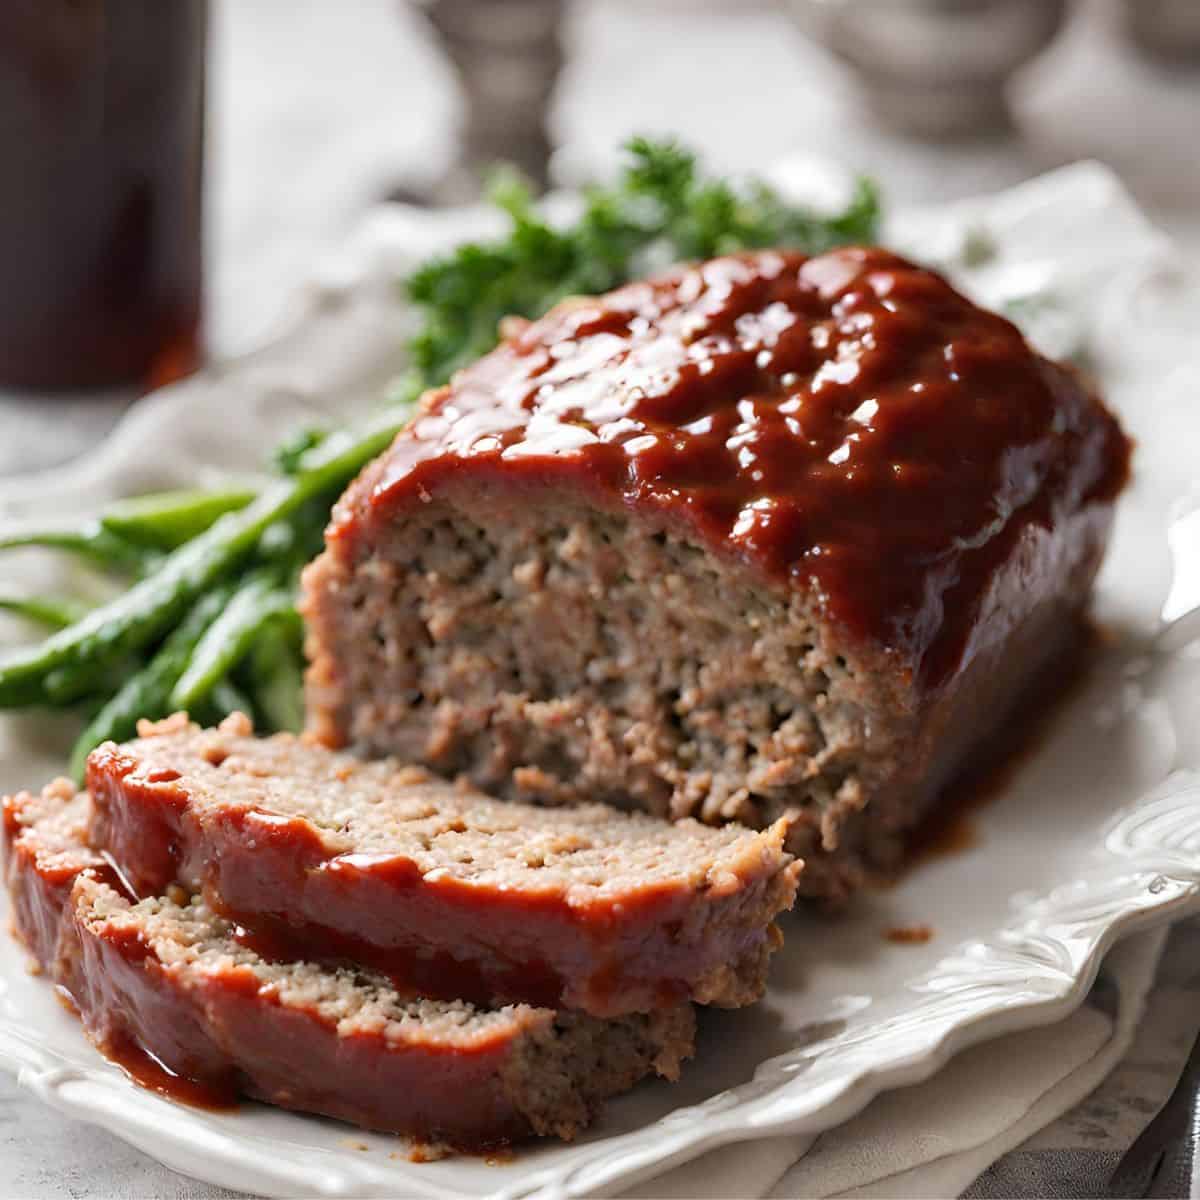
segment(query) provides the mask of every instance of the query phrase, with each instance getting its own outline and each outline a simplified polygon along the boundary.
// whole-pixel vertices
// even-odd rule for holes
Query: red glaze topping
[[[87,764],[88,789],[94,798],[90,836],[122,863],[132,885],[147,895],[161,893],[174,879],[204,891],[211,908],[244,929],[237,939],[267,960],[307,959],[332,964],[366,966],[388,976],[400,995],[575,1008],[604,1018],[679,1006],[728,966],[735,969],[771,944],[773,915],[792,906],[799,865],[775,858],[786,832],[786,822],[766,835],[744,867],[731,862],[721,871],[721,886],[707,887],[681,874],[588,898],[549,887],[459,879],[450,870],[425,871],[401,849],[337,853],[308,819],[261,810],[230,797],[225,805],[209,805],[191,791],[199,771],[193,733],[124,746],[107,743],[92,753]],[[237,752],[251,761],[272,742],[241,738]],[[157,783],[163,754],[181,764],[175,779]],[[346,778],[344,797],[351,803],[355,784]]]
[[[638,509],[659,508],[718,551],[730,553],[772,577],[813,587],[828,616],[931,671],[926,656],[940,635],[955,641],[942,612],[959,611],[967,625],[990,572],[1030,519],[1047,525],[1091,500],[1111,500],[1127,476],[1128,444],[1113,419],[1070,372],[1035,355],[1010,321],[976,307],[937,275],[880,249],[845,248],[814,258],[772,251],[711,261],[592,300],[567,302],[461,374],[397,440],[383,470],[367,477],[371,507],[433,495],[440,479],[468,468],[541,482],[569,480]],[[942,648],[935,675],[949,674],[958,657]],[[347,512],[330,535],[345,531]]]

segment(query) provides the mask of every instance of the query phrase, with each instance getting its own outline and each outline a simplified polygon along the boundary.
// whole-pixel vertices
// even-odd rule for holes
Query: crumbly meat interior
[[[256,740],[243,725],[226,724],[208,731],[169,720],[121,752],[137,764],[129,779],[148,787],[182,791],[201,815],[238,808],[302,818],[318,829],[329,853],[387,853],[408,856],[423,873],[438,871],[480,885],[568,895],[582,902],[664,886],[727,890],[782,870],[789,858],[781,849],[782,831],[759,833],[734,825],[712,828],[693,821],[671,825],[644,814],[616,812],[598,803],[545,811],[493,799],[468,786],[448,783],[426,770],[389,761],[364,762],[311,745],[287,734]]]
[[[46,871],[80,869],[98,861],[98,855],[87,843],[87,829],[91,811],[91,799],[86,793],[78,791],[71,780],[60,776],[37,793],[24,792],[5,800],[5,813],[11,827],[9,835],[14,843],[22,842],[35,857],[41,869]]]
[[[253,946],[237,941],[235,927],[215,914],[200,898],[152,897],[133,903],[102,882],[80,879],[74,898],[78,920],[97,937],[117,939],[131,935],[147,948],[185,992],[204,981],[242,972],[252,975],[264,1000],[314,1015],[343,1035],[378,1034],[395,1043],[449,1046],[466,1051],[501,1032],[536,1028],[545,1022],[546,1012],[519,1005],[489,1010],[467,1003],[401,996],[385,977],[348,968],[326,967],[303,961],[274,961],[263,957]]]
[[[570,1140],[593,1116],[601,1100],[625,1092],[650,1072],[669,1080],[678,1080],[682,1062],[691,1056],[694,1034],[694,1012],[686,1006],[614,1021],[601,1028],[594,1018],[572,1011],[557,1011],[551,1024],[519,1042],[502,1071],[509,1093],[519,1097],[519,1107],[536,1133]]]
[[[309,570],[310,619],[320,631],[310,681],[310,711],[336,713],[334,735],[371,754],[393,753],[449,776],[464,774],[483,789],[513,799],[555,803],[596,800],[664,815],[760,825],[792,807],[804,810],[831,843],[844,814],[855,811],[903,735],[904,696],[886,694],[895,672],[865,670],[829,641],[831,630],[799,590],[766,586],[666,529],[550,496],[518,504],[430,501],[392,521],[373,519],[366,551],[350,562],[329,553]],[[893,714],[870,731],[872,713]]]
[[[105,883],[81,877],[75,887],[76,921],[96,938],[120,941],[131,936],[147,949],[181,994],[195,993],[203,1006],[203,988],[241,986],[233,980],[252,975],[262,1004],[295,1010],[313,1018],[341,1037],[376,1036],[393,1046],[469,1053],[500,1038],[511,1040],[511,1050],[502,1068],[503,1083],[535,1132],[569,1138],[587,1123],[602,1099],[630,1087],[650,1070],[677,1079],[682,1060],[692,1053],[693,1015],[686,1005],[660,1013],[603,1020],[576,1013],[560,1013],[518,1005],[489,1009],[461,1001],[443,1001],[401,996],[386,978],[365,970],[325,967],[305,961],[271,961],[237,939],[234,928],[197,897],[181,903],[163,896],[132,903]]]
[[[132,964],[153,964],[147,984],[191,999],[200,1029],[205,1029],[214,988],[250,998],[270,1011],[276,1008],[302,1014],[338,1038],[376,1037],[389,1047],[466,1055],[501,1043],[498,1083],[535,1133],[571,1138],[589,1121],[605,1098],[631,1086],[650,1071],[673,1080],[693,1050],[694,1017],[691,1005],[608,1020],[521,1005],[484,1007],[463,1001],[432,1000],[400,994],[388,978],[375,972],[267,958],[241,937],[235,926],[211,910],[203,900],[174,887],[169,895],[132,901],[89,869],[100,861],[85,839],[91,798],[60,779],[36,795],[25,793],[4,802],[11,837],[19,838],[26,852],[8,862],[9,882],[28,903],[57,906],[25,917],[60,928],[57,949],[52,938],[39,948],[60,982],[68,985],[85,959],[93,972],[105,959],[80,954],[80,937],[109,945]],[[83,1013],[99,1037],[108,1038],[125,1020],[118,984],[90,976],[81,1003],[99,1006]],[[59,898],[35,886],[37,876],[56,879],[63,872],[75,883]],[[159,1010],[150,1007],[129,1015],[139,1020]],[[161,1035],[169,1040],[175,1035],[166,1027]]]

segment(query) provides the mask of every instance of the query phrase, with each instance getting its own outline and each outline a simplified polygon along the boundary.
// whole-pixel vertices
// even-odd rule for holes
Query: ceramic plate
[[[1097,610],[1112,643],[1003,791],[972,817],[970,845],[917,867],[892,889],[870,894],[839,920],[792,915],[766,1000],[750,1011],[703,1013],[698,1056],[678,1085],[649,1084],[611,1105],[602,1121],[575,1145],[535,1145],[498,1164],[470,1158],[410,1164],[403,1144],[328,1121],[250,1105],[230,1114],[189,1109],[139,1089],[90,1048],[45,981],[28,975],[20,949],[0,938],[0,1059],[35,1095],[71,1116],[97,1123],[179,1171],[219,1184],[268,1194],[493,1196],[584,1195],[631,1184],[723,1143],[775,1134],[822,1131],[848,1118],[882,1090],[923,1080],[958,1050],[980,1040],[1060,1018],[1081,1002],[1107,946],[1128,931],[1200,909],[1200,639],[1189,612],[1200,600],[1200,522],[1182,512],[1168,543],[1169,501],[1187,488],[1200,421],[1192,410],[1200,373],[1178,313],[1194,296],[1166,271],[1168,252],[1104,169],[1086,163],[989,199],[904,217],[889,240],[949,268],[984,301],[1010,306],[1041,344],[1059,353],[1087,351],[1139,443],[1138,481],[1123,504],[1113,549],[1098,590]],[[102,498],[253,467],[288,425],[317,411],[342,411],[362,404],[399,364],[395,349],[406,320],[392,281],[407,260],[461,228],[392,211],[378,214],[311,293],[291,332],[255,357],[177,386],[146,402],[84,465],[3,486],[0,496],[9,516],[86,513]],[[0,723],[0,785],[29,785],[58,770],[70,729],[40,716]],[[3,561],[3,588],[54,586],[62,566],[34,554]],[[930,941],[902,946],[886,939],[888,929],[929,925]],[[1176,624],[1164,632],[1160,617],[1167,597]]]

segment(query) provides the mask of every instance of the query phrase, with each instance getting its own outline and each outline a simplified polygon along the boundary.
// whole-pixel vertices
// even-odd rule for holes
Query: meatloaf
[[[68,993],[93,1041],[136,1073],[153,1064],[174,1094],[187,1080],[214,1095],[244,1094],[292,1109],[329,1115],[358,1125],[470,1149],[487,1148],[536,1133],[573,1138],[605,1098],[626,1089],[652,1071],[672,1079],[693,1049],[694,1018],[690,1005],[610,1021],[522,1005],[488,1008],[399,994],[386,977],[366,970],[328,969],[305,961],[275,961],[242,940],[240,931],[194,897],[129,899],[117,872],[84,841],[89,799],[62,780],[40,794],[8,798],[4,805],[6,876],[14,903],[14,924],[39,962]]]
[[[769,956],[781,941],[773,919],[793,902],[799,865],[782,849],[786,820],[762,834],[731,825],[717,830],[693,821],[675,825],[597,805],[548,810],[499,801],[396,762],[364,763],[287,735],[254,739],[248,719],[238,714],[217,729],[201,730],[181,715],[155,725],[143,722],[139,741],[99,747],[88,760],[87,783],[95,802],[92,841],[108,850],[138,894],[157,894],[175,879],[205,893],[211,906],[301,957],[372,965],[428,996],[489,1002],[514,1000],[611,1016],[677,1006],[683,999],[734,1007],[755,1001],[764,991]]]
[[[420,414],[342,496],[326,534],[326,550],[305,574],[310,730],[329,744],[415,761],[504,797],[552,804],[589,798],[672,816],[763,827],[796,809],[789,847],[806,859],[802,892],[833,897],[856,885],[867,868],[888,863],[949,778],[1002,721],[1031,681],[1072,642],[1128,471],[1129,446],[1116,421],[1077,373],[1037,355],[1010,321],[975,306],[938,275],[877,248],[842,248],[814,258],[769,250],[687,266],[595,299],[571,299],[527,326],[509,326],[501,346],[424,399]]]

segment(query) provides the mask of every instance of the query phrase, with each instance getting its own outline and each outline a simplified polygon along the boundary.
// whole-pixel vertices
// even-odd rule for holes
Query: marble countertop
[[[1200,70],[1168,70],[1143,61],[1118,40],[1110,4],[1088,0],[1060,42],[1026,74],[1017,92],[1020,135],[981,143],[929,145],[893,139],[864,124],[845,80],[820,51],[802,41],[776,6],[668,0],[582,0],[573,6],[569,34],[572,58],[556,102],[554,125],[562,147],[555,165],[566,182],[604,168],[619,141],[634,130],[671,131],[703,150],[714,167],[751,168],[798,149],[842,159],[881,178],[893,202],[951,197],[989,190],[1079,157],[1099,157],[1118,169],[1152,217],[1177,239],[1181,253],[1200,263],[1200,157],[1180,150],[1195,145]],[[399,183],[436,173],[456,110],[448,77],[413,11],[393,0],[357,0],[351,8],[308,0],[215,0],[211,65],[212,124],[208,185],[209,259],[208,338],[216,358],[240,354],[265,338],[320,255],[347,235],[363,211]],[[215,1197],[229,1194],[179,1177],[103,1132],[53,1115],[0,1075],[0,1195],[36,1197]],[[0,473],[32,469],[85,453],[131,402],[126,394],[55,400],[0,394]]]

